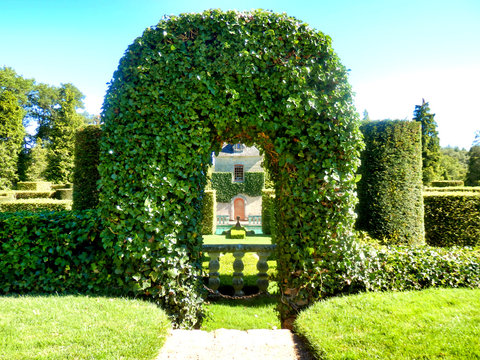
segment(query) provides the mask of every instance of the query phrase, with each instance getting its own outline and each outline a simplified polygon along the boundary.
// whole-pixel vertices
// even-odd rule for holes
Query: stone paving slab
[[[289,330],[263,330],[259,329],[247,331],[220,329],[212,332],[197,330],[172,330],[156,360],[268,360],[312,360],[300,339]]]

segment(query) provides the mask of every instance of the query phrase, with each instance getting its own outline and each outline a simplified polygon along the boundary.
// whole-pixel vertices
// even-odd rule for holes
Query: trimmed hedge
[[[0,212],[14,212],[29,211],[33,212],[52,211],[62,211],[71,210],[72,202],[68,200],[42,199],[20,199],[20,200],[0,202]]]
[[[419,290],[431,287],[459,287],[480,288],[480,251],[467,248],[437,248],[426,246],[415,247],[409,246],[375,246],[362,244],[360,255],[355,264],[356,268],[355,274],[349,279],[352,285],[350,290],[354,292],[361,291],[396,291]]]
[[[27,190],[23,190],[21,191],[15,191],[15,198],[18,199],[48,199],[53,197],[54,191],[43,191]]]
[[[55,293],[75,292],[86,293],[120,293],[122,289],[116,288],[114,281],[114,270],[111,261],[104,250],[100,236],[101,224],[95,212],[89,212],[7,213],[0,213],[0,294]]]
[[[426,240],[428,245],[445,247],[454,246],[476,246],[480,245],[480,192],[466,192],[434,193],[428,192],[424,194]]]
[[[226,238],[231,239],[245,239],[246,235],[246,231],[241,229],[239,230],[234,228],[230,230],[231,231],[227,234]]]
[[[273,233],[275,228],[274,218],[275,210],[275,204],[274,206],[275,198],[275,190],[271,189],[263,189],[262,192],[262,232],[268,235]],[[272,240],[273,242],[273,235]]]
[[[422,161],[421,124],[417,122],[384,120],[365,123],[360,128],[363,134],[366,147],[361,156],[361,164],[359,171],[361,178],[358,184],[358,193],[359,203],[357,209],[358,214],[357,228],[366,231],[373,237],[392,244],[406,244],[415,245],[424,243],[424,220],[422,190]]]
[[[18,182],[16,186],[17,190],[22,190],[39,191],[46,192],[51,191],[51,189],[52,183],[48,182],[41,181],[38,181],[34,182]]]
[[[431,183],[431,187],[459,187],[464,186],[464,182],[461,180],[441,180],[437,181],[432,181]]]
[[[98,203],[98,188],[97,183],[100,178],[98,170],[100,151],[100,146],[99,144],[102,133],[102,131],[99,125],[89,125],[78,130],[75,139],[75,153],[73,179],[73,210],[79,210],[92,209],[97,207]]]
[[[71,188],[61,188],[56,190],[52,196],[53,198],[61,200],[73,200],[73,189]]]
[[[226,203],[230,202],[232,198],[238,194],[245,194],[254,197],[262,195],[262,189],[264,188],[265,180],[265,174],[262,172],[246,172],[244,182],[233,182],[233,174],[230,172],[213,172],[211,180],[212,188],[217,191],[217,202]]]
[[[202,204],[202,235],[215,234],[216,230],[216,190],[205,190],[203,197]]]
[[[479,187],[460,186],[462,187],[425,187],[424,190],[426,192],[480,192],[480,187]]]

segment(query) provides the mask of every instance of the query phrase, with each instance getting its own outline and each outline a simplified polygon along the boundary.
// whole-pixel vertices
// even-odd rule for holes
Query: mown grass
[[[101,298],[82,296],[27,296],[23,297],[0,297],[0,359],[151,359],[155,359],[164,342],[171,325],[164,312],[153,304],[136,300]]]
[[[300,315],[295,324],[296,331],[305,337],[316,357],[322,359],[480,359],[480,289],[430,289],[419,292],[406,292],[370,293],[329,299],[315,304]]]
[[[257,298],[246,300],[234,300],[222,299],[209,301],[206,305],[206,317],[202,324],[202,330],[212,331],[220,328],[246,330],[251,329],[271,329],[280,328],[280,323],[277,311],[276,311],[278,287],[276,281],[270,281],[268,291],[273,296],[269,297],[262,296]],[[210,235],[204,237],[204,244],[230,244],[234,243],[251,244],[271,244],[271,238],[266,236],[260,236],[248,237],[245,239],[226,239],[224,235]],[[242,260],[244,264],[244,287],[256,286],[257,275],[258,271],[256,267],[258,259],[257,255],[253,253],[247,253]],[[220,278],[222,286],[231,286],[233,277],[233,263],[235,259],[231,253],[225,253],[220,258]],[[268,261],[269,267],[268,273],[271,280],[276,274],[276,261]],[[206,275],[208,272],[208,261],[204,261],[203,266]]]

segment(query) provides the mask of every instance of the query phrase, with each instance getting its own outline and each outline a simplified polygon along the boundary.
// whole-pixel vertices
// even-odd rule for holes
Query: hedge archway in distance
[[[247,145],[257,144],[265,155],[267,166],[275,182],[278,277],[281,294],[279,309],[284,326],[288,326],[297,311],[324,295],[338,293],[349,284],[348,268],[352,254],[356,177],[361,139],[346,70],[332,49],[330,38],[294,18],[261,10],[246,12],[210,10],[201,13],[167,17],[148,29],[128,47],[110,84],[103,107],[104,132],[102,137],[100,171],[101,179],[100,210],[104,227],[103,236],[104,246],[112,252],[118,284],[155,299],[175,320],[178,326],[193,326],[201,312],[202,295],[200,281],[202,241],[200,231],[201,202],[212,151],[219,151],[223,142],[241,142]]]

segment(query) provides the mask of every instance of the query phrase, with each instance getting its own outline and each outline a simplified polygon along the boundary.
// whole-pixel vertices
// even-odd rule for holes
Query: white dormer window
[[[238,143],[233,145],[233,149],[235,153],[241,153],[243,150],[243,145],[240,143]]]
[[[243,182],[244,180],[244,169],[243,165],[237,164],[235,165],[234,166],[234,182]]]

